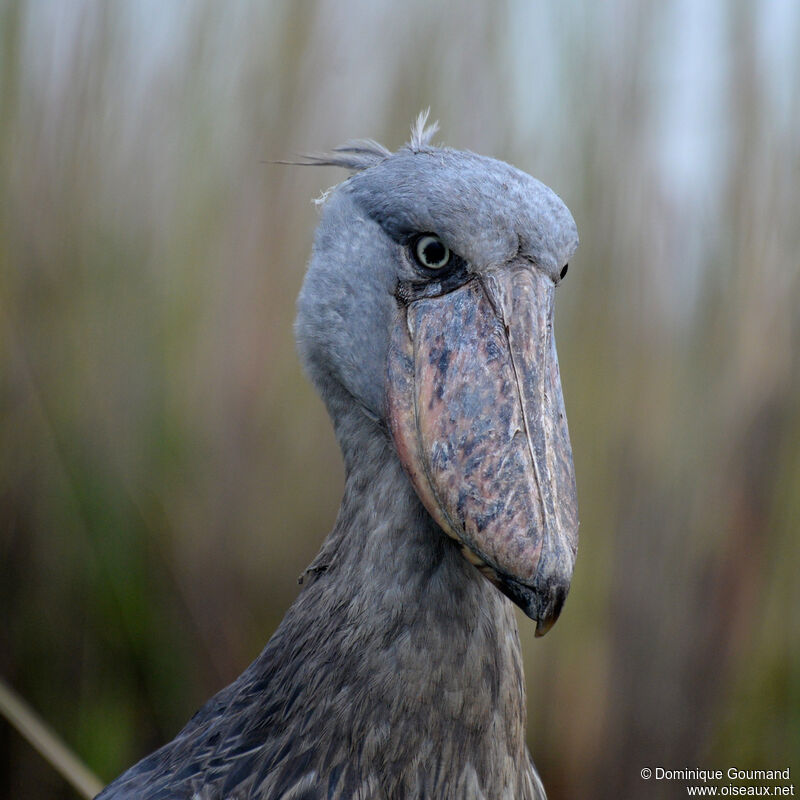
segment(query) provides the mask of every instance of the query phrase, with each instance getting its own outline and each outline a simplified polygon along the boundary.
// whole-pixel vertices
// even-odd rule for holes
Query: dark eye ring
[[[451,260],[452,254],[450,250],[442,241],[439,237],[433,234],[421,234],[412,244],[412,254],[419,265],[426,269],[438,271],[448,266]]]

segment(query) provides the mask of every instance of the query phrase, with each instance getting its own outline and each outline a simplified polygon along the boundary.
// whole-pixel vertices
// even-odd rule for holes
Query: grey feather
[[[363,139],[351,140],[327,153],[313,153],[305,155],[305,161],[298,162],[282,161],[275,162],[304,166],[332,166],[344,168],[354,172],[369,169],[392,155],[391,151],[373,139]],[[427,125],[430,109],[421,112],[411,129],[411,138],[407,146],[412,152],[417,153],[429,149],[432,138],[439,129],[438,121]]]
[[[298,165],[319,166],[330,166],[341,167],[355,172],[367,169],[376,165],[385,159],[391,156],[391,152],[382,145],[371,139],[360,139],[358,140],[351,140],[344,144],[335,148],[330,153],[309,154],[305,156],[306,162],[290,162]]]
[[[430,124],[427,123],[430,113],[430,107],[420,113],[412,126],[411,133],[411,138],[408,144],[409,149],[413,152],[421,152],[430,147],[432,138],[439,131],[439,124],[437,120]]]

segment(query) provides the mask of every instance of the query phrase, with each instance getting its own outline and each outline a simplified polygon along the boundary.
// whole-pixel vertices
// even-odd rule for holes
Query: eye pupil
[[[567,273],[569,264],[565,264],[560,273],[560,274],[561,279],[565,279],[564,278]]]
[[[437,241],[432,241],[424,247],[424,257],[427,262],[432,263],[438,263],[445,259],[446,252],[445,248],[441,242]]]
[[[451,254],[449,248],[436,236],[430,234],[422,236],[417,240],[413,251],[417,260],[420,265],[429,269],[440,269],[447,265],[450,259]]]

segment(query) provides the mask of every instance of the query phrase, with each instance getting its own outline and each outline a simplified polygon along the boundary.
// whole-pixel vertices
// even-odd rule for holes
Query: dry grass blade
[[[53,768],[61,774],[82,796],[91,799],[102,789],[103,785],[100,781],[71,751],[28,704],[0,679],[0,712],[31,744]]]

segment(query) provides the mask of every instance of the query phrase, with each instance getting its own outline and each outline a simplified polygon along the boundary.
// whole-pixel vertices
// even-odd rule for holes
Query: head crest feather
[[[411,139],[407,146],[415,153],[429,149],[431,146],[431,139],[439,129],[439,124],[437,120],[427,125],[428,119],[430,115],[430,108],[420,112],[411,129]]]
[[[277,161],[273,163],[307,166],[332,166],[345,168],[353,172],[363,171],[378,164],[392,155],[391,151],[372,138],[351,140],[327,153],[313,153],[304,155],[305,161]],[[429,124],[430,107],[420,113],[411,127],[411,138],[406,147],[415,153],[423,152],[431,148],[431,139],[439,129],[439,123],[435,121]]]

